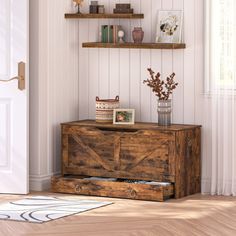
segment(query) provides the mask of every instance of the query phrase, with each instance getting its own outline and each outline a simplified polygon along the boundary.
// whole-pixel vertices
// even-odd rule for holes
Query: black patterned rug
[[[3,204],[0,205],[0,220],[10,220],[26,222],[37,223],[41,223],[46,222],[68,216],[76,214],[87,211],[112,204],[112,202],[103,202],[87,200],[80,200],[63,197],[62,198],[54,197],[34,196],[36,197],[30,197],[20,200]]]

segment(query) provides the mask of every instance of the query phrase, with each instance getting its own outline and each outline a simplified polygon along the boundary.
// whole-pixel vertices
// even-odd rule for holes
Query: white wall
[[[58,1],[52,0],[32,0],[30,3],[30,91],[30,121],[30,187],[34,190],[41,190],[49,187],[50,179],[52,174],[60,171],[60,123],[78,119],[79,115],[78,96],[79,81],[78,78],[78,50],[79,52],[78,40],[79,36],[78,31],[78,22],[66,22],[64,18],[64,13],[71,10],[73,5],[72,1],[62,0]]]
[[[65,12],[77,11],[73,8],[72,0],[32,0],[30,9],[31,33],[31,118],[31,162],[30,166],[31,180],[31,185],[33,189],[39,190],[48,185],[49,177],[54,173],[60,171],[60,130],[59,123],[67,121],[88,118],[95,119],[95,95],[104,98],[111,98],[120,95],[122,107],[136,108],[136,121],[157,121],[156,108],[156,99],[147,86],[143,85],[142,81],[148,76],[146,69],[151,66],[155,71],[159,71],[165,77],[175,71],[179,86],[173,95],[173,123],[192,123],[201,124],[202,104],[200,97],[203,85],[203,0],[100,0],[99,2],[105,5],[107,11],[112,11],[115,2],[130,2],[136,12],[144,13],[145,17],[143,20],[66,20],[63,16]],[[150,50],[128,49],[87,49],[81,47],[82,42],[97,41],[101,24],[121,24],[126,31],[127,39],[131,40],[131,32],[134,26],[142,26],[145,32],[144,42],[155,41],[157,14],[159,9],[182,9],[184,13],[184,38],[187,48],[182,50]],[[87,12],[89,1],[85,1],[82,11]]]

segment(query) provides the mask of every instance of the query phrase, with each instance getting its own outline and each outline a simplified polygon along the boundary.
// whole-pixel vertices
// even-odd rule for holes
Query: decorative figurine
[[[117,42],[121,43],[125,43],[124,38],[125,34],[123,30],[120,30],[118,31],[118,35],[119,41]]]
[[[75,2],[75,7],[79,6],[78,7],[78,10],[77,14],[81,14],[80,9],[81,4],[82,6],[82,2],[85,0],[73,0],[74,4]]]

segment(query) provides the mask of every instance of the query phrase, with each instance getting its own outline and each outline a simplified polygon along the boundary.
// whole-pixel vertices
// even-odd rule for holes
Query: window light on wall
[[[222,90],[232,89],[232,87],[235,87],[236,77],[235,73],[236,71],[236,0],[206,0],[205,3],[205,92],[210,93],[219,92]]]

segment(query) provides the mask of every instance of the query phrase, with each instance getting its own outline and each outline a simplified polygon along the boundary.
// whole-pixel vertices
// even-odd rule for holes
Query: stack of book
[[[114,10],[113,8],[113,13],[118,14],[133,14],[134,10],[133,12],[133,9],[131,9],[131,4],[116,4],[116,8]]]
[[[118,37],[118,33],[121,29],[121,26],[119,25],[102,25],[101,28],[101,42],[104,43],[118,43],[119,39]]]

